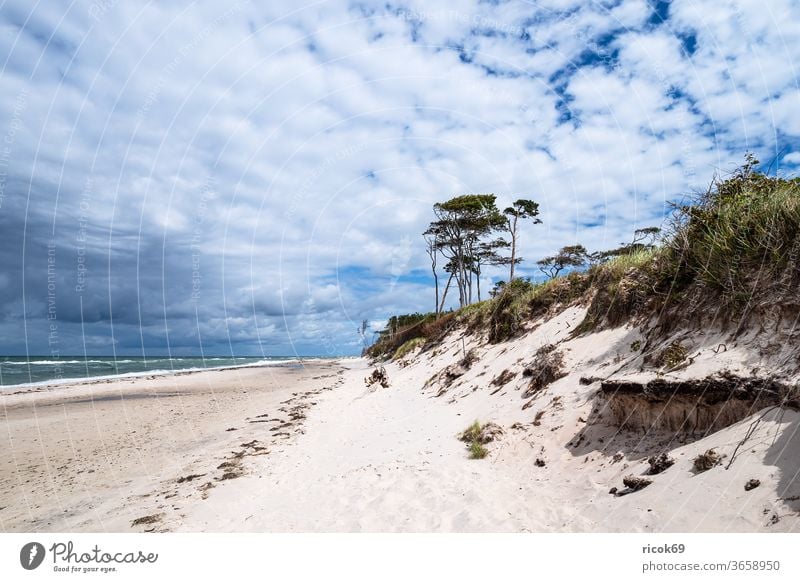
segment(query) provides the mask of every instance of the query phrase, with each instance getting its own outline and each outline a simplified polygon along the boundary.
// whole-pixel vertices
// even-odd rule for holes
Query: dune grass
[[[393,355],[393,360],[399,360],[415,350],[425,344],[427,338],[423,337],[416,337],[405,342],[397,349]]]
[[[481,459],[485,458],[488,454],[488,450],[478,441],[471,441],[469,448],[470,459]]]
[[[477,420],[460,434],[460,440],[468,443],[469,458],[473,459],[484,459],[488,454],[488,449],[482,444],[484,427]]]
[[[473,424],[468,427],[461,435],[461,440],[469,442],[477,440],[481,438],[482,427],[479,421],[476,420]]]
[[[776,291],[775,284],[796,283],[800,261],[800,180],[770,177],[753,171],[752,164],[748,163],[727,180],[717,183],[707,192],[696,197],[693,204],[680,208],[673,224],[674,235],[668,239],[665,250],[666,274],[672,274],[677,288],[699,284],[717,295],[725,305],[739,310],[758,297]]]
[[[579,333],[603,325],[619,325],[637,315],[657,316],[667,330],[682,322],[695,324],[713,317],[725,322],[736,318],[741,326],[752,311],[761,308],[782,310],[800,309],[796,291],[800,278],[800,180],[768,176],[754,170],[757,161],[749,155],[745,164],[725,179],[715,179],[707,191],[692,197],[687,204],[676,206],[661,247],[621,256],[589,270],[595,294]]]
[[[581,296],[589,285],[585,273],[574,272],[562,277],[555,278],[541,283],[535,283],[522,279],[516,279],[506,286],[498,296],[474,306],[469,306],[457,312],[458,319],[467,326],[468,331],[488,331],[489,342],[496,343],[510,339],[522,331],[526,322],[544,313],[556,304],[567,304]]]
[[[588,304],[587,316],[572,334],[578,334],[602,327],[620,325],[637,317],[659,317],[665,329],[683,322],[698,322],[724,313],[727,320],[740,315],[740,325],[748,311],[761,307],[800,311],[800,297],[796,291],[800,283],[800,178],[771,177],[755,170],[759,162],[747,155],[745,164],[725,178],[715,178],[707,191],[690,197],[687,203],[676,206],[667,224],[661,246],[648,248],[635,247],[608,260],[541,283],[518,279],[513,280],[495,297],[438,317],[430,313],[412,326],[378,342],[369,355],[397,353],[398,348],[411,351],[411,339],[424,338],[426,346],[434,344],[456,326],[464,326],[468,333],[486,333],[491,343],[507,341],[524,332],[525,324],[557,306],[564,307],[580,299]]]

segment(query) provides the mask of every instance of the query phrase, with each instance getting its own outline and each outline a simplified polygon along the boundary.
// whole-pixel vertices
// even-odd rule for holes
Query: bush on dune
[[[800,180],[771,177],[754,170],[757,160],[748,155],[745,164],[724,180],[715,179],[707,191],[692,198],[689,204],[677,206],[669,223],[663,246],[623,255],[589,270],[594,293],[586,318],[579,328],[578,333],[599,327],[619,325],[639,315],[650,316],[657,315],[665,330],[690,321],[696,324],[720,313],[740,318],[741,323],[752,310],[761,308],[798,309],[796,289],[800,279]]]
[[[463,310],[457,314],[466,322],[468,331],[487,331],[489,342],[498,343],[513,338],[524,330],[524,323],[544,314],[555,305],[566,305],[582,296],[589,285],[585,273],[573,272],[565,276],[555,278],[536,284],[524,279],[516,279],[504,286],[503,290],[495,298],[483,302],[476,308]]]
[[[576,331],[580,333],[604,326],[616,326],[628,320],[650,303],[653,289],[659,277],[657,266],[660,260],[660,249],[655,249],[638,250],[626,255],[620,255],[602,264],[593,266],[587,273],[591,288],[594,292],[585,318]]]
[[[399,359],[421,346],[438,343],[454,327],[456,313],[450,312],[437,316],[433,313],[424,314],[415,314],[411,316],[399,316],[411,320],[407,325],[394,328],[390,326],[383,330],[377,342],[365,350],[365,355],[371,358],[379,360]]]
[[[657,317],[664,332],[682,323],[700,324],[724,312],[726,321],[737,316],[741,325],[754,310],[767,309],[796,314],[800,309],[797,289],[800,284],[800,178],[772,177],[755,170],[758,161],[749,154],[743,165],[724,179],[715,178],[707,191],[692,197],[686,204],[676,205],[660,246],[643,243],[641,238],[616,250],[588,255],[595,263],[584,271],[576,270],[538,284],[519,278],[497,287],[495,297],[443,315],[427,314],[410,326],[382,339],[367,352],[372,356],[389,355],[411,340],[424,337],[426,349],[435,344],[456,327],[463,326],[467,333],[486,333],[491,344],[506,341],[524,333],[527,322],[579,300],[588,304],[586,317],[574,331],[574,335],[605,327],[615,327],[639,318]],[[652,227],[637,232],[655,233],[660,229]]]
[[[397,360],[401,359],[421,346],[425,344],[426,340],[425,337],[417,337],[403,343],[396,351],[393,356],[393,360]]]
[[[800,277],[800,180],[767,176],[754,170],[757,160],[749,155],[745,164],[724,181],[715,180],[708,191],[695,197],[692,204],[678,208],[672,223],[672,235],[665,246],[666,273],[673,275],[672,282],[676,292],[694,285],[710,291],[726,307],[740,313],[761,299],[773,299],[786,295],[785,291],[796,286]]]

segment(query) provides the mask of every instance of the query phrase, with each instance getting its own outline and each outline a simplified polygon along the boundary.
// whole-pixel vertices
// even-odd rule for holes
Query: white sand
[[[286,400],[295,400],[293,406],[311,401],[302,399],[306,393],[323,391],[339,384],[341,367],[334,362],[314,362],[301,369],[295,365],[210,371],[114,381],[96,381],[35,392],[12,394],[0,392],[0,531],[131,531],[132,520],[158,514],[156,521],[136,527],[135,531],[173,529],[183,513],[211,491],[206,484],[217,485],[225,471],[216,468],[235,452],[245,451],[234,471],[246,470],[247,460],[265,452],[259,448],[300,433],[300,423],[274,431],[279,422],[263,422],[262,414],[288,421]],[[176,480],[193,475],[203,475],[180,483]]]
[[[353,532],[357,531],[468,532],[577,531],[673,532],[800,531],[800,415],[789,410],[769,412],[728,469],[726,463],[758,414],[699,440],[668,434],[637,434],[618,430],[605,418],[587,425],[598,402],[597,385],[581,385],[580,376],[626,375],[638,356],[629,348],[640,332],[622,327],[570,340],[567,335],[584,316],[576,306],[545,322],[518,340],[488,347],[467,336],[465,349],[477,348],[481,359],[439,396],[441,385],[426,381],[463,356],[460,334],[450,337],[437,352],[408,357],[409,365],[387,364],[390,387],[366,387],[364,379],[372,369],[364,359],[330,363],[325,371],[297,372],[294,403],[282,405],[287,389],[266,384],[259,371],[240,373],[235,388],[209,406],[204,390],[170,416],[138,429],[149,436],[145,445],[129,436],[132,426],[118,406],[110,407],[82,447],[71,453],[74,464],[98,467],[92,479],[73,475],[70,496],[57,491],[66,478],[51,459],[47,463],[48,482],[26,497],[22,478],[44,470],[41,460],[21,459],[18,447],[11,461],[0,457],[0,528],[13,531],[66,529],[130,531],[133,518],[158,514],[154,523],[134,526],[133,531],[244,531]],[[519,373],[539,347],[558,342],[571,373],[545,388],[525,411],[522,395],[528,380]],[[47,416],[36,409],[39,434],[34,429],[31,406],[6,410],[5,430],[25,452],[46,439],[48,426],[68,426],[60,415],[73,414],[74,406],[52,404]],[[489,445],[489,457],[472,461],[457,435],[476,419],[500,424],[505,435]],[[731,348],[728,361],[707,354],[718,337],[692,347],[699,352],[692,365],[676,373],[676,377],[699,377],[757,357]],[[646,488],[621,497],[608,494],[611,487],[622,489],[623,476],[645,474],[648,456],[666,450],[677,461]],[[276,437],[264,427],[243,420],[262,414],[310,402],[304,418],[293,422],[288,435]],[[254,437],[266,450],[247,449],[240,476],[222,481],[217,467]],[[721,465],[701,474],[692,472],[693,457],[712,447],[728,456]],[[101,455],[124,432],[130,440],[124,454],[102,461],[85,458],[94,446]],[[519,375],[498,390],[490,381],[507,368]],[[182,377],[187,386],[207,382],[204,373]],[[204,477],[177,485],[176,476],[204,473]],[[243,432],[223,432],[234,416]],[[240,388],[249,382],[262,387],[242,396]],[[745,492],[744,483],[755,478],[762,484]],[[160,419],[164,403],[148,412]],[[208,481],[215,486],[204,493],[197,488]],[[183,417],[186,429],[171,425]]]

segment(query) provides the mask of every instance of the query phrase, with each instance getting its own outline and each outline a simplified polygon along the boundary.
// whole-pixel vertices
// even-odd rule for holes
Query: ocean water
[[[277,357],[208,357],[204,358],[192,357],[132,357],[128,356],[108,357],[62,357],[57,359],[45,357],[22,357],[0,356],[0,386],[4,387],[37,383],[64,382],[75,379],[164,374],[185,371],[259,365],[267,366],[283,362],[299,361],[299,358]]]

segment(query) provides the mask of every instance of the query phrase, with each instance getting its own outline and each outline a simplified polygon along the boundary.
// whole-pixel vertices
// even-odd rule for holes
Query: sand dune
[[[596,378],[634,376],[625,367],[638,357],[629,348],[639,331],[622,327],[572,339],[567,334],[585,314],[576,306],[540,323],[517,340],[491,346],[457,331],[436,349],[386,365],[389,387],[364,383],[374,368],[364,359],[321,362],[305,366],[204,372],[176,377],[64,388],[31,395],[5,396],[0,467],[0,527],[6,531],[65,531],[482,532],[570,531],[657,532],[799,531],[800,527],[800,413],[781,407],[754,409],[739,420],[705,436],[696,431],[620,429]],[[524,369],[543,345],[556,345],[568,373],[532,394]],[[458,434],[474,421],[496,423],[503,431],[484,459],[472,460]],[[733,348],[726,358],[708,356],[710,348],[700,344],[691,365],[666,377],[683,378],[706,376],[744,360]],[[704,472],[694,471],[694,458],[713,447],[723,462]],[[666,452],[675,464],[650,477],[648,458]],[[628,492],[622,480],[629,475],[652,481],[640,490]],[[458,366],[470,349],[477,358],[468,366]],[[752,479],[759,485],[744,489]]]
[[[324,395],[305,426],[305,434],[280,454],[259,459],[254,475],[218,491],[183,523],[189,530],[278,531],[439,531],[454,532],[591,531],[797,531],[800,485],[797,478],[800,414],[776,409],[766,415],[728,470],[727,461],[759,413],[702,439],[666,432],[632,433],[601,422],[589,427],[586,421],[597,407],[594,386],[580,385],[579,378],[601,372],[613,347],[627,341],[632,330],[618,329],[571,341],[565,334],[583,316],[579,309],[569,310],[518,341],[487,348],[474,339],[464,346],[480,350],[480,359],[438,397],[440,386],[425,383],[439,371],[463,358],[461,339],[453,336],[436,354],[409,357],[410,365],[387,365],[390,387],[367,388],[363,382],[368,368],[349,370],[343,387]],[[497,391],[490,380],[530,359],[541,345],[561,341],[572,372],[534,398],[535,404],[524,409],[522,376]],[[456,435],[475,419],[499,423],[505,434],[489,446],[489,457],[472,461]],[[623,477],[647,473],[649,456],[667,451],[676,464],[652,479],[649,487],[621,497],[608,494],[612,486],[624,491]],[[726,457],[723,464],[699,475],[693,471],[693,459],[711,447]],[[751,479],[760,479],[760,487],[745,492],[744,484]]]

